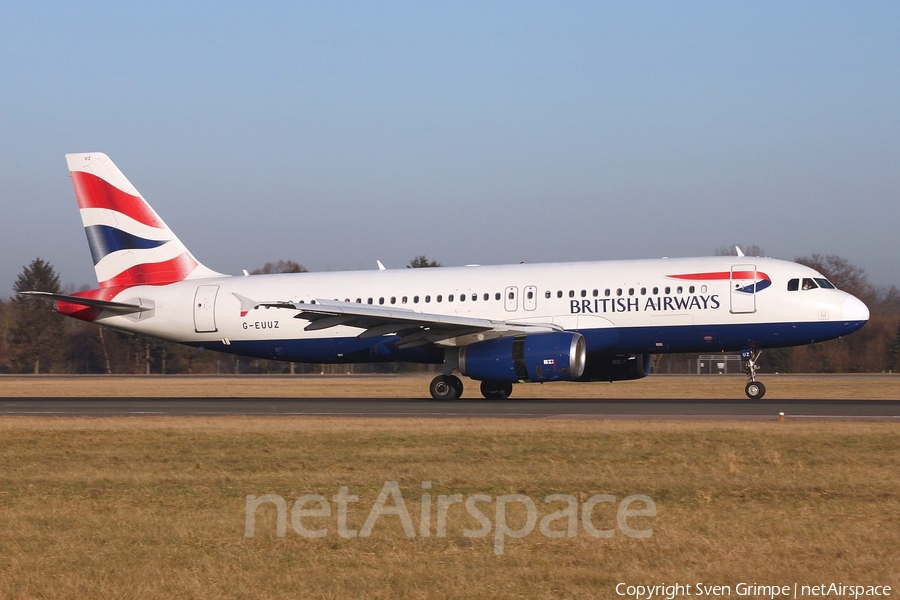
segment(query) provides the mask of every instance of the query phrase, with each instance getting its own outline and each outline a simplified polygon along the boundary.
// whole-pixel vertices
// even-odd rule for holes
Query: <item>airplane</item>
[[[569,381],[617,381],[639,379],[650,375],[653,354],[739,352],[747,379],[745,393],[749,399],[762,399],[767,389],[756,377],[760,352],[765,349],[811,344],[845,336],[864,326],[870,316],[867,306],[857,298],[836,288],[823,274],[800,264],[771,258],[730,256],[404,269],[359,271],[231,276],[217,272],[199,262],[107,156],[98,152],[65,155],[99,284],[97,289],[71,294],[25,292],[50,299],[60,314],[105,326],[200,348],[255,358],[312,363],[349,363],[400,361],[443,365],[428,389],[435,400],[460,398],[464,385],[455,372],[479,382],[484,398],[500,400],[510,397],[515,383]]]

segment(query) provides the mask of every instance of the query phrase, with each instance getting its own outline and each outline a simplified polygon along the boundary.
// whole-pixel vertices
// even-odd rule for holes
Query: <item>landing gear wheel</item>
[[[508,398],[512,391],[512,383],[499,382],[483,381],[480,387],[482,395],[487,399],[494,400],[502,400]]]
[[[746,395],[752,400],[757,400],[762,399],[765,394],[766,390],[765,386],[760,382],[752,381],[747,383],[745,390]]]
[[[757,361],[762,351],[754,351],[748,348],[741,351],[741,358],[744,370],[748,377],[748,382],[745,388],[746,395],[752,400],[762,399],[765,394],[767,388],[760,382],[756,381],[756,373],[759,368]]]
[[[463,383],[460,378],[453,375],[448,376],[450,380],[450,384],[456,392],[456,398],[460,398],[463,393]]]
[[[457,377],[450,375],[439,375],[433,379],[430,385],[430,393],[435,400],[450,400],[458,398],[462,392],[462,382]]]

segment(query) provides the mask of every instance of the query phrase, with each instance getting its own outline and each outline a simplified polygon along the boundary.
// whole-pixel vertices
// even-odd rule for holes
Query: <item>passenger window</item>
[[[837,289],[831,282],[826,279],[822,278],[815,278],[815,280],[821,288],[826,289]]]
[[[654,287],[652,292],[654,296],[655,295],[658,295],[659,291],[659,289],[658,287]]]
[[[413,297],[413,303],[418,303],[419,301],[419,296],[417,295]]]
[[[460,294],[459,301],[461,302],[465,302],[466,298],[466,295],[464,294]]]
[[[496,292],[495,295],[495,300],[499,301],[500,299],[501,301],[501,294],[500,292]]]
[[[598,297],[599,295],[599,290],[597,289],[593,289],[592,292],[592,296],[594,297]]]
[[[640,292],[642,296],[643,295],[646,295],[647,290],[645,289],[647,288],[641,288]]]
[[[451,293],[448,297],[448,302],[453,302],[454,300],[454,295],[452,294]]]
[[[623,292],[622,288],[618,288],[616,291],[616,295],[618,296],[622,296]]]
[[[483,298],[484,301],[488,301],[490,296],[489,295],[488,293],[484,293]]]
[[[671,289],[668,285],[665,289],[665,294],[667,295],[671,293]]]
[[[628,292],[629,296],[633,296],[635,291],[634,288],[629,288]]]
[[[534,296],[533,292],[530,289],[527,294],[527,299],[532,300]]]
[[[678,286],[676,290],[677,295],[678,294],[682,294],[683,293],[683,289],[682,286]]]
[[[508,299],[510,300],[514,300],[515,298],[515,293],[511,291],[508,294]]]
[[[384,297],[380,297],[379,300],[379,305],[383,305],[385,300]]]
[[[404,305],[405,304],[408,302],[408,298],[407,296],[403,296],[401,301]]]
[[[361,304],[362,302],[361,298],[357,298],[356,301],[356,303]]]
[[[706,294],[708,290],[707,286],[706,285],[702,285],[704,286],[701,286],[701,292],[702,294]]]
[[[799,278],[794,278],[790,280],[789,279],[787,286],[787,290],[790,291],[798,291],[799,289]]]
[[[575,291],[570,289],[568,294],[570,298],[574,298],[575,296]]]
[[[431,297],[430,295],[426,295],[424,299],[425,301],[425,303],[430,303],[431,299]]]
[[[396,297],[391,297],[390,302],[392,305],[396,303]]]
[[[604,294],[607,298],[608,297],[611,295],[611,290],[608,288],[604,290]]]
[[[546,299],[550,299],[552,294],[551,293],[549,290],[545,292],[545,297]]]
[[[442,303],[442,295],[437,295],[436,298],[436,302],[440,303],[441,301]]]
[[[804,278],[802,281],[802,290],[806,291],[807,290],[815,289],[818,287],[814,281],[810,278]]]
[[[371,297],[367,299],[367,303],[371,305],[372,303],[373,305],[373,297],[372,299]]]
[[[472,299],[473,301],[477,301],[477,294],[473,293],[472,295]]]
[[[558,298],[562,298],[563,296],[563,292],[560,290],[557,291],[557,296]]]

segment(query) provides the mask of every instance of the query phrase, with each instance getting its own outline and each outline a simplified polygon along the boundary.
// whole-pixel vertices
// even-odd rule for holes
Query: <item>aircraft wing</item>
[[[559,331],[561,327],[550,324],[532,324],[420,312],[409,309],[317,299],[315,303],[267,302],[257,303],[256,307],[297,310],[296,318],[310,321],[305,330],[309,331],[326,329],[341,325],[365,329],[358,337],[362,339],[392,334],[400,336],[398,348],[407,348],[430,343],[435,343],[471,335],[483,334],[483,339],[528,333]],[[474,336],[471,341],[479,341]]]

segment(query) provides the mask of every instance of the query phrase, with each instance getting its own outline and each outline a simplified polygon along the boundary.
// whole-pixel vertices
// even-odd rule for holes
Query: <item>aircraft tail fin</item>
[[[102,153],[66,154],[66,157],[100,288],[142,285],[162,285],[184,280],[224,276],[200,264],[110,159]]]

